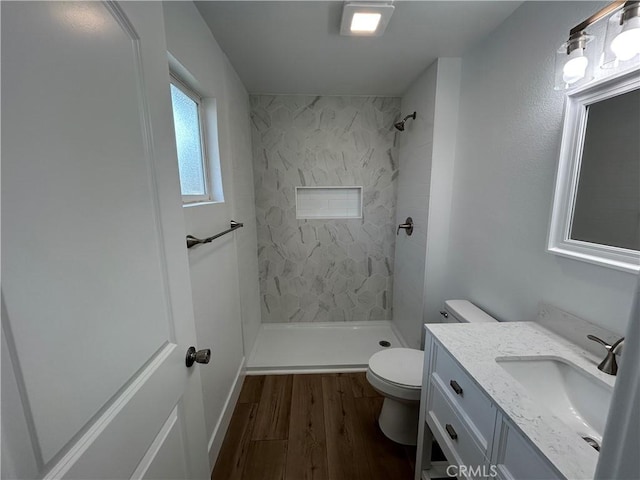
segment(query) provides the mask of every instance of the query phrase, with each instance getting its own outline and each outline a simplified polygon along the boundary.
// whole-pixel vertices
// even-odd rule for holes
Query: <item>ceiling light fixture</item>
[[[375,32],[380,24],[381,17],[381,13],[354,13],[351,23],[350,28],[350,32]]]
[[[556,59],[555,90],[562,90],[574,87],[585,83],[593,78],[593,68],[596,61],[593,49],[586,46],[595,38],[591,35],[587,34],[586,29],[603,18],[608,18],[607,30],[600,62],[602,68],[616,67],[634,62],[639,64],[640,44],[640,0],[617,0],[603,8],[587,19],[570,30],[569,39],[560,46],[556,52]]]
[[[387,26],[394,9],[392,2],[370,2],[366,3],[358,2],[349,2],[344,5],[341,24],[340,34],[350,36],[379,36],[383,34]]]

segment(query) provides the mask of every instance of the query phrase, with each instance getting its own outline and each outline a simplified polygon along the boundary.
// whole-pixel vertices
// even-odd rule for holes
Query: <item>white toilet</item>
[[[406,445],[416,445],[417,441],[419,406],[422,381],[423,359],[423,351],[409,348],[390,348],[376,353],[370,357],[366,377],[373,388],[385,397],[383,405],[378,422],[383,433],[390,439],[398,443]],[[467,300],[447,300],[445,304],[445,309],[441,313],[447,323],[472,323],[493,322],[497,321]]]

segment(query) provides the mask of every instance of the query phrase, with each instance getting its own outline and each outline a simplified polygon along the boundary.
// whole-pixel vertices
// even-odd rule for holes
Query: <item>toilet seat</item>
[[[423,352],[420,350],[405,348],[393,348],[375,353],[369,360],[369,371],[379,379],[395,386],[406,389],[417,390],[421,389],[422,381],[423,359]]]
[[[410,386],[402,384],[397,383],[384,378],[377,375],[370,369],[368,369],[367,374],[374,377],[378,381],[395,388],[404,390],[409,391],[420,391],[422,386]]]

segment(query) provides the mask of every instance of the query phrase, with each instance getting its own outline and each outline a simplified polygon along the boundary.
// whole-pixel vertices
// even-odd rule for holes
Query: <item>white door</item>
[[[3,476],[26,474],[49,478],[206,478],[209,474],[199,369],[206,365],[185,366],[186,350],[196,342],[173,131],[162,8],[159,3],[98,3],[2,2],[2,262],[3,392],[3,461],[8,460],[13,471],[3,470]]]

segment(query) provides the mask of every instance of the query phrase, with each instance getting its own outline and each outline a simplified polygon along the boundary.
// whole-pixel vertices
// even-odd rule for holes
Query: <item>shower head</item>
[[[413,114],[408,115],[401,121],[394,124],[395,128],[400,131],[404,131],[405,129],[405,123],[407,119],[411,118],[415,120],[416,118],[416,112],[413,112]]]

